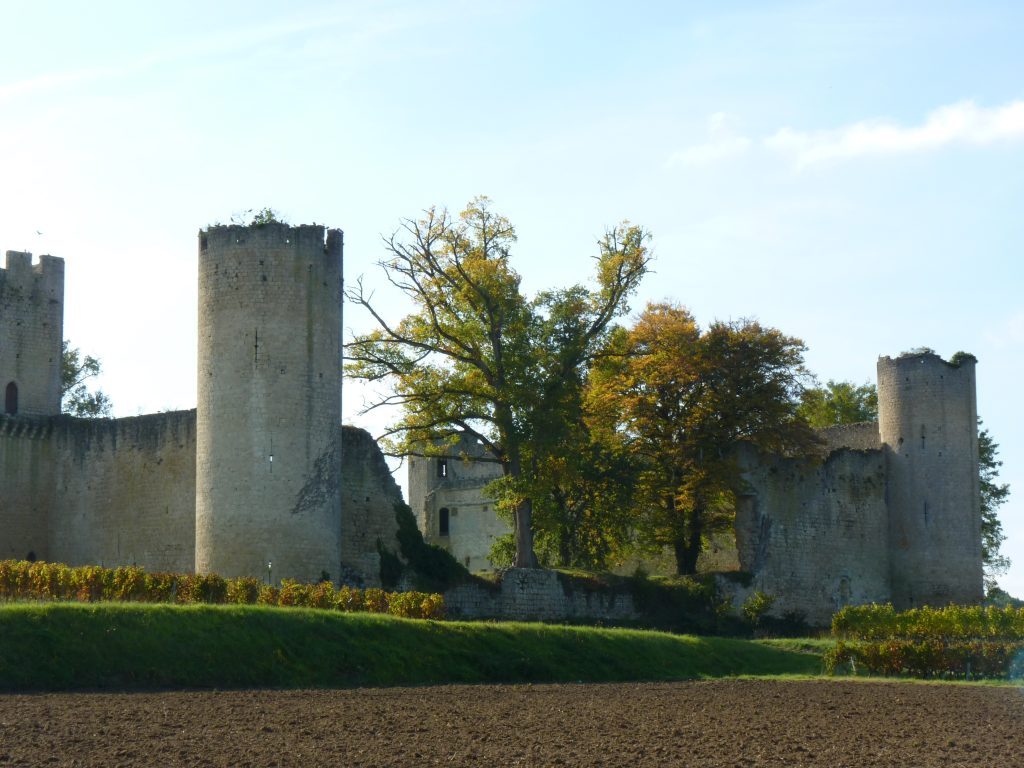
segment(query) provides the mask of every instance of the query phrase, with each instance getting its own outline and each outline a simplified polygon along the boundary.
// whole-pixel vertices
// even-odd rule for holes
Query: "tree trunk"
[[[533,547],[532,522],[532,501],[528,498],[521,501],[516,508],[514,516],[514,533],[516,548],[514,567],[523,568],[537,568],[537,562]],[[517,481],[521,476],[522,471],[521,462],[517,446],[510,446],[508,469],[508,474]]]
[[[515,514],[515,530],[516,552],[514,566],[520,568],[536,568],[538,565],[533,548],[532,521],[532,500],[525,499],[517,506]]]
[[[687,535],[676,540],[674,545],[677,567],[677,574],[682,575],[694,575],[697,571],[697,564],[702,548],[703,519],[704,513],[703,505],[698,503],[692,511],[690,523],[688,527]]]

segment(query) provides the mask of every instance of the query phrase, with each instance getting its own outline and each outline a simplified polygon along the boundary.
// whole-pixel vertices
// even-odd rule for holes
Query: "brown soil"
[[[593,685],[468,686],[328,691],[277,691],[0,695],[0,765],[123,766],[739,766],[987,766],[1024,766],[1024,690],[1007,688],[842,682],[716,681],[663,684]]]

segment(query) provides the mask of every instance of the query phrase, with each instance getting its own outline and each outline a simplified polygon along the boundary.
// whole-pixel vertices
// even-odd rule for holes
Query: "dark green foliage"
[[[977,359],[973,354],[962,351],[958,351],[952,355],[948,363],[951,367],[958,368],[963,362],[968,361],[977,363]]]
[[[407,564],[408,572],[417,588],[432,591],[441,592],[470,578],[469,572],[447,551],[437,546],[426,544],[417,525],[415,517],[410,507],[402,502],[395,504],[396,521],[398,525],[397,537],[401,553]],[[381,565],[381,577],[384,582],[385,558],[382,554]],[[398,576],[393,576],[393,570],[389,570],[387,575],[397,583]],[[394,563],[389,561],[389,569],[394,569]]]
[[[805,389],[801,395],[798,413],[814,428],[824,428],[838,425],[878,420],[878,402],[876,386],[872,384],[857,385],[849,382],[829,380],[825,386]]]
[[[979,418],[978,452],[983,564],[985,572],[986,587],[990,590],[996,586],[996,577],[1007,573],[1011,561],[999,551],[1002,543],[1006,538],[997,510],[1006,500],[1010,492],[1009,484],[998,484],[998,469],[1003,463],[997,459],[999,445],[995,443],[987,429],[983,429]]]
[[[639,573],[628,579],[637,610],[641,613],[643,625],[676,632],[686,632],[705,635],[750,635],[750,627],[740,619],[732,615],[725,604],[719,599],[712,575],[690,576],[678,576],[665,579],[654,579]]]
[[[405,569],[405,566],[397,555],[383,546],[382,542],[378,538],[377,547],[380,559],[380,569],[379,573],[382,586],[386,589],[395,589]]]
[[[274,209],[269,207],[265,207],[261,209],[246,209],[231,216],[231,223],[236,225],[262,227],[272,223],[287,224],[287,221],[281,213]]]

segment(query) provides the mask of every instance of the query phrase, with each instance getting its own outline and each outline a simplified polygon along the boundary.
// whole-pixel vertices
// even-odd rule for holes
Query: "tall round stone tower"
[[[893,603],[898,609],[955,603],[977,603],[983,596],[977,428],[974,357],[968,356],[954,366],[932,353],[910,353],[895,358],[881,357],[877,364],[880,435],[887,461],[887,497],[890,520],[890,555]]]
[[[196,570],[229,577],[254,576],[278,582],[282,577],[315,582],[324,572],[337,579],[340,565],[341,304],[343,235],[340,230],[272,223],[258,226],[214,226],[199,234],[199,324],[197,443]]]

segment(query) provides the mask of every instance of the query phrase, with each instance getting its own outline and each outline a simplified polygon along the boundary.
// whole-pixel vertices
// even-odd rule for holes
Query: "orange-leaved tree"
[[[737,445],[743,440],[769,452],[799,453],[815,445],[814,433],[797,412],[802,384],[811,377],[803,366],[803,342],[752,320],[716,321],[703,332],[687,309],[671,303],[649,304],[632,329],[617,338],[618,355],[609,355],[592,374],[588,400],[595,428],[616,436],[642,463],[636,480],[641,513],[637,525],[651,542],[673,548],[679,574],[694,574],[706,537],[733,526],[736,494],[743,486],[736,455]]]

